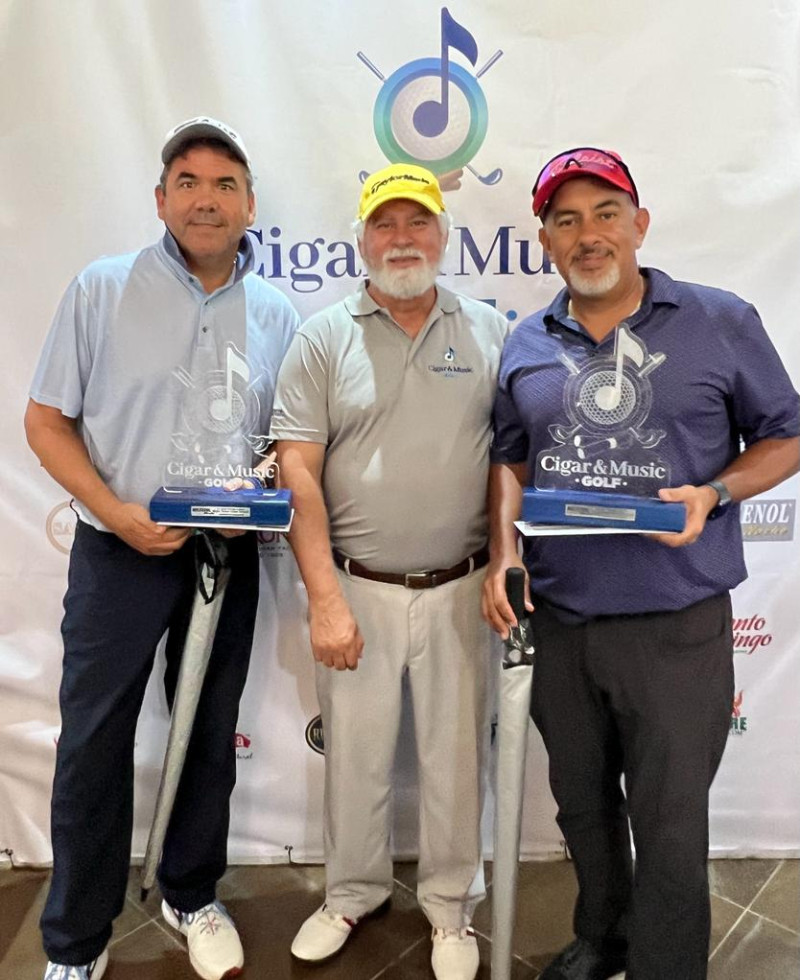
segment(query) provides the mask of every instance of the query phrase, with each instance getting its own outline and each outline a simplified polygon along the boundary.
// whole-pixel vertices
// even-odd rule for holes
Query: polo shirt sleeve
[[[493,463],[517,464],[527,461],[529,447],[529,438],[513,396],[513,362],[512,343],[507,341],[502,354],[497,389],[494,402],[492,419],[493,423],[493,437],[489,460]]]
[[[84,395],[91,371],[98,330],[97,317],[80,277],[76,277],[68,288],[58,308],[46,339],[29,392],[31,398],[38,403],[59,409],[66,417],[78,418],[82,413]]]
[[[767,334],[756,310],[747,304],[737,334],[735,350],[732,400],[732,408],[737,428],[747,447],[764,439],[789,438],[800,435],[800,399],[779,356]]]
[[[284,359],[278,377],[271,421],[270,440],[300,441],[327,444],[329,429],[328,396],[329,354],[318,333],[302,329],[295,334]]]

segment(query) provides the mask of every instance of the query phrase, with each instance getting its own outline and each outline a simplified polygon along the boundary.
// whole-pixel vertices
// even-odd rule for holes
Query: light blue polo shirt
[[[209,295],[188,268],[170,232],[160,241],[137,253],[101,259],[91,264],[72,281],[57,311],[31,385],[30,398],[77,420],[91,459],[102,479],[121,500],[146,506],[159,485],[219,485],[228,478],[248,473],[265,449],[277,371],[300,320],[284,295],[252,273],[253,251],[248,236],[244,236],[229,281]],[[81,517],[103,531],[103,525],[80,504]]]

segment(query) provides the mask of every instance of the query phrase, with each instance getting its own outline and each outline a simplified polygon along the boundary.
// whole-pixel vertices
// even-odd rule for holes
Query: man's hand
[[[145,508],[136,503],[121,503],[114,511],[110,519],[106,518],[105,522],[109,529],[131,547],[142,554],[150,556],[163,556],[168,555],[180,549],[191,534],[191,528],[162,526],[151,521]]]
[[[345,599],[340,595],[332,595],[323,599],[309,599],[309,618],[311,645],[315,660],[328,667],[338,670],[356,670],[362,654],[364,642],[357,624]]]
[[[693,543],[698,539],[704,528],[708,515],[717,504],[718,496],[714,489],[706,485],[701,486],[685,485],[675,488],[667,488],[659,490],[659,497],[665,501],[686,503],[686,523],[683,533],[653,534],[647,535],[654,540],[671,547],[679,547]]]
[[[483,584],[481,604],[483,619],[505,640],[509,634],[509,627],[517,625],[517,620],[507,599],[505,583],[506,572],[509,567],[524,567],[516,554],[513,558],[505,560],[491,560]],[[532,612],[534,608],[529,597],[529,577],[525,571],[525,607],[528,612]]]

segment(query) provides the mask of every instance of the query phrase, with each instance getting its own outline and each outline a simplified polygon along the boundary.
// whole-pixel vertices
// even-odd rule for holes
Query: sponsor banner
[[[513,322],[550,302],[562,281],[540,246],[529,193],[537,170],[555,151],[589,141],[621,151],[654,218],[641,258],[680,278],[732,290],[755,304],[795,381],[800,380],[800,338],[793,313],[800,305],[800,281],[790,263],[800,250],[800,227],[786,221],[800,199],[800,151],[796,48],[785,42],[800,30],[800,13],[789,4],[679,3],[646,9],[636,0],[582,8],[580,31],[559,0],[542,0],[524,12],[511,0],[443,7],[412,0],[389,22],[366,0],[337,4],[234,4],[237,16],[220,18],[217,0],[173,0],[176,16],[166,19],[155,0],[127,6],[126,31],[95,16],[90,4],[50,4],[44,20],[35,4],[19,4],[5,27],[7,84],[1,87],[6,185],[15,187],[2,211],[7,242],[0,293],[8,369],[2,389],[5,565],[0,581],[4,626],[0,646],[0,839],[24,863],[47,862],[54,733],[57,729],[61,604],[75,520],[66,496],[41,469],[20,437],[21,416],[37,357],[64,287],[82,267],[102,255],[128,253],[162,235],[152,201],[163,133],[200,111],[224,120],[243,134],[254,163],[260,217],[250,231],[258,273],[287,295],[305,318],[353,291],[363,273],[351,226],[364,176],[394,161],[417,161],[437,172],[453,224],[442,269],[445,285],[495,306]],[[800,639],[794,610],[800,582],[796,553],[797,479],[740,507],[751,578],[736,591],[734,636],[741,736],[723,761],[713,792],[711,848],[752,853],[800,848],[796,745],[800,744],[794,693],[800,680]],[[304,595],[284,536],[259,534],[263,576],[255,642],[236,746],[240,767],[231,820],[231,860],[285,860],[288,844],[297,860],[320,858],[324,740],[316,703]],[[662,433],[649,393],[666,369],[658,342],[622,332],[613,353],[563,364],[563,397],[536,473],[541,485],[647,493],[666,479]],[[168,720],[158,665],[149,689],[138,735],[134,853],[141,854],[163,755]],[[522,850],[527,857],[558,853],[560,838],[548,789],[546,753],[531,729]],[[228,376],[204,377],[187,364],[181,378],[188,394],[212,398],[224,430],[228,412],[251,405],[248,371],[232,349]],[[216,483],[229,473],[205,470],[206,445],[192,437],[170,455],[174,477]],[[480,369],[456,346],[437,351],[424,366],[449,385]],[[417,816],[412,807],[399,807],[396,840],[412,840]],[[400,786],[413,779],[410,760],[400,753]],[[215,56],[198,74],[197,55],[212,43]],[[109,66],[133,65],[121,87]],[[680,141],[664,120],[673,120],[680,105]],[[599,48],[625,54],[596,62]],[[759,84],[766,63],[776,84]],[[675,74],[675,63],[694,65],[693,73]],[[483,842],[491,849],[491,821],[486,822]],[[625,111],[609,112],[609,92]],[[148,45],[157,23],[159,45]]]
[[[760,542],[793,541],[797,500],[793,499],[780,499],[754,498],[742,502],[740,506],[740,519],[743,537],[746,542]]]

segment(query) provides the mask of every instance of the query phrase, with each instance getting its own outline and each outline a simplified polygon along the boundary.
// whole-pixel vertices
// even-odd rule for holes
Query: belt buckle
[[[404,587],[411,589],[418,589],[427,588],[427,583],[413,580],[426,580],[430,579],[431,575],[430,571],[419,571],[421,572],[405,573],[404,578]]]

